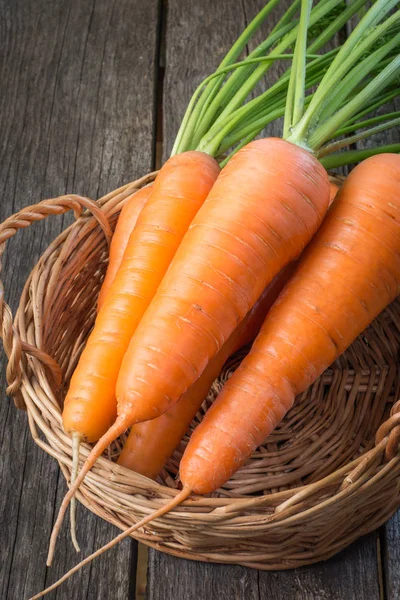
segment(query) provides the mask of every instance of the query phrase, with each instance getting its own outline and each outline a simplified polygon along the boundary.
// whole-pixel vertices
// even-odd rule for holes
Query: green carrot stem
[[[306,71],[307,34],[308,30],[310,14],[312,6],[312,0],[302,0],[302,9],[299,27],[298,37],[296,43],[296,66],[293,70],[292,79],[296,82],[294,100],[292,120],[292,125],[295,126],[302,116],[304,109]]]
[[[399,125],[400,125],[400,117],[386,121],[386,122],[346,138],[327,145],[323,147],[318,151],[317,156],[319,157],[323,157],[343,148],[351,145],[368,138],[376,134]]]
[[[271,61],[271,57],[266,57],[246,58],[244,60],[219,69],[202,81],[192,96],[188,106],[187,114],[188,114],[196,102],[203,89],[208,83],[224,74],[226,74],[249,64],[256,64]],[[171,155],[178,153],[179,146],[185,142],[183,137],[177,137]],[[282,54],[276,56],[276,59],[284,60],[293,58],[293,54]],[[320,55],[307,53],[306,58],[309,59],[320,59]]]
[[[395,98],[400,95],[400,88],[396,88],[391,91],[386,91],[385,93],[378,95],[373,99],[372,103],[365,103],[368,105],[361,111],[360,111],[350,119],[347,121],[348,125],[358,121],[364,116],[378,109],[385,104],[386,104]],[[337,132],[337,136],[342,135],[344,129],[339,129]]]
[[[349,133],[374,125],[394,119],[400,116],[400,111],[396,111],[394,112],[386,113],[382,115],[379,115],[369,119],[363,121],[359,121],[348,126],[342,128],[336,132],[337,136],[347,135]]]
[[[268,70],[275,59],[275,56],[280,54],[295,42],[297,35],[298,25],[288,33],[268,55],[273,61],[264,65],[257,67],[240,88],[233,98],[227,104],[215,121],[214,125],[220,122],[229,114],[233,113],[238,107],[242,105],[248,96],[260,80]],[[341,0],[325,0],[317,5],[312,11],[310,17],[310,24],[315,24],[341,2]],[[205,118],[201,129],[196,131],[195,146],[197,147],[201,139],[209,128],[210,123]],[[210,114],[213,114],[220,109],[221,103],[217,95],[210,109]],[[224,91],[226,86],[221,91],[221,95]],[[313,48],[313,52],[317,50],[317,48]]]
[[[273,45],[281,39],[292,29],[296,26],[298,21],[292,18],[297,11],[301,0],[295,0],[290,6],[272,30],[268,37],[256,48],[249,54],[249,58],[258,57],[265,54]],[[250,75],[251,71],[247,68],[234,73],[224,86],[224,91],[221,90],[223,101],[225,105],[230,101]],[[200,132],[204,129],[203,120],[212,102],[220,90],[216,90],[215,93],[209,95],[200,112],[198,120],[200,125],[197,129],[197,138],[199,138]],[[211,124],[216,115],[211,115]],[[210,119],[210,114],[207,118]]]
[[[193,110],[188,122],[185,126],[185,130],[180,143],[180,148],[186,149],[195,148],[197,143],[203,134],[213,123],[218,114],[237,92],[255,69],[247,66],[237,71],[225,82],[223,78],[215,84],[212,89],[206,91],[198,103]],[[254,50],[250,53],[249,58],[256,58],[264,54],[276,43],[296,26],[296,21],[290,21],[300,0],[295,0],[294,5],[290,7],[283,17],[264,41]]]
[[[367,56],[364,60],[360,60],[342,79],[335,88],[335,92],[329,100],[325,103],[323,108],[319,113],[319,120],[324,121],[327,117],[331,116],[362,80],[378,66],[383,68],[382,64],[384,59],[398,46],[400,39],[400,32],[382,46]],[[362,56],[374,42],[381,38],[389,27],[388,23],[394,18],[400,22],[400,11],[385,22],[375,28],[374,32],[364,43],[360,43],[358,48],[353,53],[352,58],[357,58]]]
[[[267,125],[284,115],[285,111],[284,99],[276,99],[278,100],[270,105],[268,111],[263,110],[258,114],[253,115],[252,119],[244,123],[242,123],[222,140],[219,145],[218,154],[223,154],[243,139],[247,139],[251,132],[255,138]],[[305,98],[306,105],[311,101],[312,95]],[[319,81],[315,81],[312,85],[314,85]]]
[[[239,98],[242,105],[245,98],[244,86],[249,93],[253,89],[259,78],[269,67],[271,63],[264,62],[254,69],[254,63],[243,61],[243,67],[237,69],[226,79],[221,71],[215,85],[211,90],[209,85],[198,92],[192,100],[189,106],[173,149],[174,153],[198,147],[205,144],[204,135],[209,129],[214,127],[213,134],[208,136],[208,141],[215,136],[216,127],[221,126],[221,131],[238,108],[232,109]],[[365,4],[367,0],[354,0],[332,20],[329,15],[335,10],[339,10],[342,4],[342,0],[321,0],[311,12],[309,18],[310,26],[320,28],[322,32],[317,31],[318,37],[310,44],[309,53],[313,53],[323,46],[343,25],[354,14]],[[297,22],[290,22],[301,0],[295,1],[276,26],[267,39],[250,54],[250,58],[258,58],[259,53],[265,53],[276,41],[280,43],[268,54],[269,59],[277,60],[279,56],[279,48],[286,47],[296,39]],[[329,16],[326,26],[323,19]],[[252,81],[251,88],[248,81]],[[247,118],[247,111],[243,116]]]
[[[276,83],[263,93],[229,115],[223,121],[214,124],[207,134],[200,142],[197,147],[198,150],[208,153],[213,156],[219,153],[222,142],[229,133],[239,124],[241,125],[246,124],[252,119],[255,114],[258,119],[261,110],[264,115],[268,115],[271,105],[276,100],[276,94],[286,90],[291,71],[287,70]],[[329,65],[333,57],[337,54],[338,50],[334,49],[307,64],[307,78],[306,83],[307,87],[311,87],[320,81]]]
[[[327,170],[343,166],[355,164],[377,154],[386,153],[400,153],[400,143],[398,144],[393,144],[360,150],[352,150],[331,155],[321,158],[320,161]]]
[[[262,52],[253,51],[243,63],[242,68],[235,70],[229,78],[220,77],[218,85],[216,85],[210,90],[206,89],[196,104],[190,100],[190,108],[188,107],[187,113],[190,112],[182,130],[182,134],[177,136],[179,137],[179,143],[174,145],[174,154],[187,150],[195,148],[200,135],[203,130],[207,130],[214,122],[218,109],[213,110],[213,107],[218,105],[221,109],[234,95],[253,70],[256,61],[248,64],[247,60],[267,58],[262,56]],[[279,39],[294,27],[294,23],[278,31],[275,35],[270,34],[267,39],[259,46],[271,46]]]
[[[229,159],[242,147],[257,136],[266,127],[271,123],[284,115],[285,110],[283,103],[276,103],[276,105],[272,106],[268,114],[262,114],[259,118],[252,121],[247,125],[234,132],[225,138],[219,149],[219,153],[222,155],[236,144],[238,144],[229,155]],[[308,104],[311,99],[311,95],[304,100]],[[243,139],[245,143],[241,143]]]
[[[193,148],[197,147],[200,141],[210,128],[216,124],[225,109],[236,96],[243,85],[248,84],[250,78],[256,69],[245,66],[241,69],[238,69],[220,88],[214,96],[210,97],[204,105],[199,113],[197,121],[197,125],[192,135],[191,144]],[[268,49],[266,44],[262,44],[254,51],[249,56],[249,58],[258,58],[272,46],[275,41],[283,37],[280,31],[273,36],[268,36]],[[271,64],[277,59],[270,54],[264,57]],[[292,26],[286,26],[285,33],[291,30],[296,25],[292,24]],[[253,90],[257,82],[254,83],[248,93],[249,95]],[[233,111],[228,111],[224,116],[228,115]],[[274,36],[277,39],[273,40]]]
[[[292,128],[302,116],[304,107],[306,68],[306,62],[305,58],[307,45],[307,37],[310,13],[312,6],[312,0],[302,0],[301,7],[301,14],[290,77],[286,104],[284,124],[284,137],[288,136]]]
[[[324,47],[326,43],[330,41],[348,22],[366,3],[365,0],[353,0],[352,2],[348,3],[335,20],[328,24],[310,46],[308,50],[311,52]]]

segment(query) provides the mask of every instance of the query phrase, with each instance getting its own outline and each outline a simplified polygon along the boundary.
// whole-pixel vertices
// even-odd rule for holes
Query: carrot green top
[[[362,158],[366,154],[342,153],[326,158],[333,152],[385,129],[399,125],[400,112],[363,121],[362,117],[394,98],[400,92],[396,80],[399,74],[400,10],[390,14],[396,4],[396,0],[377,0],[361,19],[343,46],[322,53],[318,53],[351,18],[368,4],[365,0],[355,0],[348,5],[342,0],[321,0],[313,6],[312,0],[295,0],[266,38],[243,61],[235,62],[245,49],[249,41],[278,4],[277,0],[270,0],[243,32],[214,73],[205,79],[195,92],[189,104],[176,139],[172,154],[191,149],[198,149],[218,158],[222,167],[244,145],[253,139],[270,123],[280,117],[285,116],[283,137],[313,152],[325,163],[334,166]],[[274,61],[292,59],[292,66],[267,90],[246,101]],[[331,144],[335,138],[350,133],[354,135]],[[391,145],[390,151],[400,151],[398,145]],[[319,83],[316,92],[305,93]],[[380,150],[369,149],[369,155]],[[300,6],[300,18],[295,18]],[[288,53],[294,45],[294,54]],[[363,128],[363,133],[354,133]]]

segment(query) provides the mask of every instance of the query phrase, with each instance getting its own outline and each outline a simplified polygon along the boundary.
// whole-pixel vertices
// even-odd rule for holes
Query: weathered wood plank
[[[149,558],[147,590],[146,600],[261,600],[258,587],[258,571],[239,566],[212,564],[175,558],[155,551],[149,551]],[[262,596],[263,600],[269,596]]]
[[[378,569],[375,548],[375,536],[371,535],[356,542],[353,546],[326,562],[289,571],[277,571],[273,572],[259,571],[237,566],[200,563],[175,558],[156,552],[149,552],[149,572],[147,600],[218,600],[228,599],[245,600],[331,600],[380,600]]]
[[[3,194],[0,209],[1,220],[20,208],[41,199],[73,191],[95,197],[152,169],[154,149],[154,109],[159,5],[158,0],[139,1],[77,0],[0,0],[0,78],[3,84],[0,99],[0,188]],[[46,553],[55,510],[66,488],[56,462],[35,446],[28,431],[26,414],[17,411],[2,391],[0,406],[0,484],[2,491],[0,502],[1,541],[0,548],[0,598],[15,600],[28,597],[56,579],[60,574],[77,562],[77,555],[71,546],[66,525],[58,545],[54,568],[45,569]],[[127,541],[101,560],[95,562],[49,598],[107,598],[111,589],[113,598],[124,600],[133,596],[130,565],[136,562],[136,545]],[[62,229],[65,219],[51,219],[22,232],[11,242],[3,270],[8,301],[15,307],[25,278],[41,252]],[[86,555],[114,536],[117,530],[79,506],[78,517],[82,555]],[[0,389],[5,390],[5,360],[2,356]]]
[[[372,534],[363,538],[336,556],[325,562],[289,571],[271,572],[259,572],[259,581],[260,599],[291,600],[380,600],[380,593],[378,567],[376,548],[376,534]]]

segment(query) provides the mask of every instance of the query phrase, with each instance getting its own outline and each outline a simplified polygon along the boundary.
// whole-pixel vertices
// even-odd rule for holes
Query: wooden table
[[[201,78],[212,70],[264,0],[167,0],[0,0],[0,152],[1,220],[27,204],[73,191],[95,198],[147,172],[168,155],[188,98]],[[400,599],[400,521],[397,515],[381,530],[366,537],[327,563],[287,572],[259,572],[241,567],[204,564],[179,560],[150,550],[147,593],[148,600],[352,600]],[[55,513],[66,488],[56,462],[32,443],[25,413],[17,411],[3,392],[0,407],[1,448],[0,461],[1,492],[0,497],[0,599],[23,600],[55,580],[78,560],[69,540],[68,527],[63,528],[54,568],[45,568],[48,541]],[[137,543],[128,540],[96,561],[47,598],[62,600],[127,600],[135,597]],[[68,216],[43,222],[21,233],[11,242],[4,266],[7,298],[15,308],[24,280],[41,253],[66,224]],[[82,555],[86,555],[113,537],[117,530],[80,506],[78,516]],[[5,389],[5,362],[2,358],[1,389]],[[386,140],[399,141],[397,132],[386,135]]]

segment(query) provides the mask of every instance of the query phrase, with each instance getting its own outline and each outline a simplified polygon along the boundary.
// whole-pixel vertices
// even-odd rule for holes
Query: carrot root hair
[[[187,486],[184,486],[182,490],[164,506],[154,512],[133,525],[121,533],[109,542],[73,567],[56,582],[41,592],[29,599],[32,600],[37,600],[58,587],[71,576],[93,560],[116,545],[134,532],[157,518],[161,517],[186,500],[191,493],[191,489]]]
[[[79,452],[81,440],[81,435],[77,432],[72,432],[72,465],[70,485],[71,488],[74,484],[78,474],[79,458]],[[70,525],[71,539],[74,547],[77,552],[80,552],[80,548],[77,540],[76,533],[76,499],[75,494],[71,500],[70,511]]]
[[[98,441],[92,449],[82,467],[75,480],[66,494],[61,504],[58,515],[51,534],[49,546],[49,550],[47,560],[47,566],[51,566],[54,554],[57,537],[62,524],[67,507],[74,497],[77,490],[83,481],[85,477],[105,449],[120,435],[124,432],[127,427],[127,423],[125,418],[118,418],[114,424],[109,429]]]

